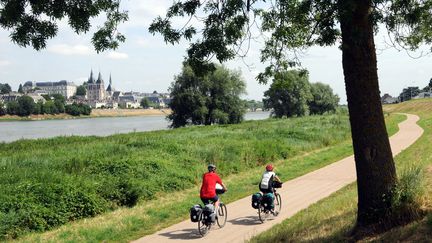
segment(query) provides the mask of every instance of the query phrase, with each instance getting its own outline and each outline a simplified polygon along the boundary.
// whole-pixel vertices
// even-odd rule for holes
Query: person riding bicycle
[[[273,181],[277,181],[277,182],[281,183],[281,181],[275,173],[274,171],[273,173],[274,168],[273,165],[269,164],[266,166],[266,170],[263,174],[259,186],[260,191],[264,194],[269,194],[269,193],[273,194]]]
[[[227,189],[220,178],[215,171],[216,171],[216,165],[212,164],[208,164],[208,172],[203,175],[203,179],[202,184],[200,191],[200,197],[203,203],[206,204],[214,203],[216,210],[219,206],[219,199],[217,194],[216,193],[216,185],[217,183],[221,185],[224,191],[227,191]]]

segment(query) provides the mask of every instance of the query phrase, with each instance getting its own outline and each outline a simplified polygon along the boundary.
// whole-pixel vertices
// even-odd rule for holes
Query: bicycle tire
[[[227,219],[227,209],[225,204],[221,203],[220,203],[217,214],[217,223],[220,228],[223,228],[225,226]]]
[[[267,214],[265,209],[261,204],[258,209],[258,213],[259,219],[261,222],[262,223],[264,223],[267,217]]]
[[[204,221],[203,217],[203,213],[201,213],[199,217],[198,224],[198,230],[201,236],[203,237],[208,233],[210,228]]]
[[[276,216],[281,212],[282,206],[282,202],[281,197],[279,193],[276,193],[275,196],[275,204],[274,202],[275,206],[274,204],[275,216]]]

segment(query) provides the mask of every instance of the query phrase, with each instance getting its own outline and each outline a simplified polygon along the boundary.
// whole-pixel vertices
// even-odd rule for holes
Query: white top
[[[269,189],[269,185],[271,180],[272,182],[272,178],[276,175],[273,171],[267,171],[262,175],[262,179],[260,184],[260,188],[265,189]]]

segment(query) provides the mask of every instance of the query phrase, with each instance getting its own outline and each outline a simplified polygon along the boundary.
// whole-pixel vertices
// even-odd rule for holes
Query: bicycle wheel
[[[275,215],[276,216],[280,213],[282,206],[282,202],[281,197],[279,193],[275,193],[274,209]]]
[[[210,226],[209,226],[204,222],[203,213],[201,213],[199,217],[198,226],[198,230],[201,236],[204,237],[208,232],[210,228]]]
[[[261,222],[261,223],[265,223],[264,222],[266,219],[268,214],[266,209],[261,205],[260,205],[258,209],[258,213],[259,219]]]
[[[220,203],[217,214],[217,223],[220,228],[224,227],[226,223],[227,219],[227,209],[225,204],[221,203]]]

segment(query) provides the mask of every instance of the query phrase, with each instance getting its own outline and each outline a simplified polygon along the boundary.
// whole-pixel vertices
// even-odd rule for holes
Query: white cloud
[[[76,45],[60,44],[56,44],[58,45],[54,45],[48,48],[48,52],[49,51],[53,53],[64,55],[79,55],[88,56],[94,53],[94,52],[90,47],[83,45]]]
[[[11,62],[6,60],[0,60],[0,66],[6,66],[11,64]]]
[[[108,53],[107,56],[108,58],[113,59],[126,59],[128,58],[128,54],[114,51],[112,51]]]

